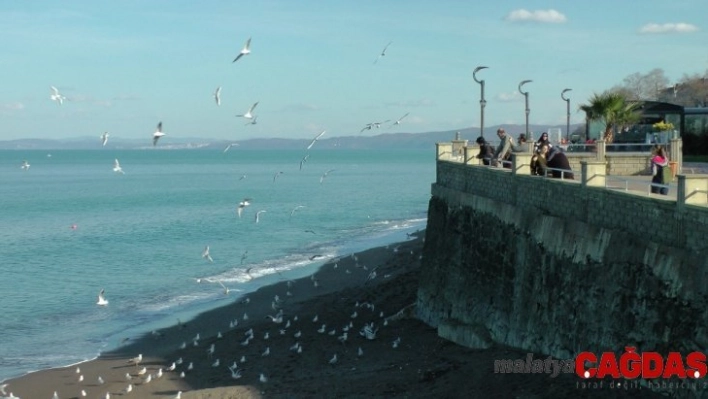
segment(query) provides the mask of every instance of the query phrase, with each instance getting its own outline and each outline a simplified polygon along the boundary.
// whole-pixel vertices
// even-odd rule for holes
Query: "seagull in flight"
[[[118,159],[115,159],[114,162],[113,171],[116,173],[124,174],[124,172],[121,167],[119,162]]]
[[[245,198],[239,203],[237,209],[237,213],[240,219],[243,209],[246,207],[250,205],[251,198]]]
[[[374,123],[367,123],[364,128],[361,129],[360,132],[361,133],[366,130],[371,130],[374,125]]]
[[[22,169],[26,171],[29,170],[30,166],[30,165],[27,160],[24,160],[21,166],[21,170]]]
[[[153,135],[153,146],[157,146],[156,145],[158,141],[161,137],[165,136],[165,133],[162,132],[162,122],[159,122],[157,126],[156,130]]]
[[[320,179],[320,185],[328,175],[330,173],[336,170],[334,169],[330,169],[323,174]]]
[[[261,210],[257,212],[255,216],[255,223],[259,223],[260,215],[261,214],[266,212],[266,210]]]
[[[104,132],[101,136],[102,147],[103,146],[105,146],[107,142],[109,135],[109,133],[108,132]]]
[[[409,113],[407,113],[401,117],[392,124],[391,126],[399,125],[403,119],[409,115]]]
[[[213,260],[209,253],[210,247],[207,245],[203,251],[202,254],[202,258],[204,258],[208,260],[209,262],[213,262]]]
[[[322,132],[315,137],[307,147],[307,150],[309,150],[321,136],[325,134],[326,131],[324,129]]]
[[[303,205],[299,205],[294,208],[293,209],[291,212],[290,217],[292,217],[295,212],[300,209],[306,207]]]
[[[381,125],[385,123],[390,121],[391,120],[386,120],[382,122],[373,122],[371,125],[376,128],[380,128]]]
[[[224,149],[222,153],[227,153],[225,152],[229,151],[232,146],[237,146],[240,144],[236,143],[231,143],[227,145]]]
[[[52,93],[50,96],[50,100],[58,102],[59,105],[62,105],[64,100],[67,98],[63,96],[59,93],[59,92],[57,88],[53,86],[50,86],[52,91]]]
[[[306,154],[300,162],[300,170],[302,170],[303,164],[308,160],[309,156],[309,154]]]
[[[282,173],[284,172],[280,171],[276,173],[275,174],[273,178],[273,183],[275,183],[276,179],[279,175],[284,174]]]
[[[220,284],[224,291],[224,294],[227,295],[229,294],[230,290],[230,289],[225,286],[221,281],[222,280],[217,280],[218,284]]]
[[[214,93],[214,98],[218,107],[221,103],[220,94],[221,90],[221,86],[219,86]]]
[[[98,295],[97,305],[101,306],[105,306],[108,305],[108,301],[105,297],[105,289],[101,289],[101,290]]]
[[[248,122],[243,125],[253,125],[257,124],[257,115],[254,115],[251,121]]]
[[[255,102],[249,109],[245,114],[237,115],[235,116],[239,117],[243,117],[247,119],[253,119],[254,117],[252,113],[254,109],[255,109],[259,102]]]
[[[385,53],[390,44],[392,44],[392,42],[389,42],[384,48],[381,53],[374,62],[374,64],[376,64],[380,58],[385,56]]]
[[[232,62],[233,63],[234,63],[239,60],[239,59],[245,55],[249,55],[251,52],[250,50],[251,38],[249,38],[244,45],[244,46],[240,52]]]

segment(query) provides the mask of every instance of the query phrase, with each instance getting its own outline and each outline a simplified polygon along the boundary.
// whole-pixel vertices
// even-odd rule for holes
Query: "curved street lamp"
[[[570,99],[565,97],[565,93],[570,91],[573,89],[567,88],[563,90],[561,94],[561,98],[565,101],[566,101],[567,107],[567,112],[566,117],[567,115],[566,138],[566,143],[567,143],[569,139],[570,111]]]
[[[529,114],[530,112],[528,100],[528,94],[530,93],[522,91],[522,87],[524,84],[532,82],[532,80],[523,80],[523,81],[519,83],[518,90],[520,93],[524,95],[525,99],[525,132],[527,140],[530,140],[529,131]]]
[[[483,138],[484,136],[484,110],[486,105],[486,101],[484,95],[485,81],[476,79],[476,73],[481,70],[489,67],[483,66],[478,66],[473,72],[473,79],[481,85],[480,109],[481,110],[480,125],[480,133]]]

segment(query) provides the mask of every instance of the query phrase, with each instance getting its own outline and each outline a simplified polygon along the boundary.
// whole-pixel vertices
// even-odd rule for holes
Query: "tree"
[[[669,80],[665,75],[663,69],[659,68],[655,68],[646,74],[636,73],[630,75],[624,78],[622,84],[612,89],[612,91],[618,91],[625,94],[626,99],[637,101],[658,100],[660,92],[669,86]]]
[[[585,112],[588,120],[595,121],[601,121],[604,125],[604,139],[608,144],[614,141],[615,130],[621,131],[640,120],[641,114],[637,110],[639,103],[634,101],[630,101],[623,95],[617,92],[607,91],[601,94],[594,94],[587,104],[580,105],[579,109]]]

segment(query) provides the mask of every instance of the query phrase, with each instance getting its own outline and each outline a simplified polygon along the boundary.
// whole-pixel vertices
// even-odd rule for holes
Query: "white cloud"
[[[505,18],[505,20],[514,22],[519,21],[528,22],[553,23],[563,23],[567,21],[566,16],[559,12],[553,9],[529,11],[525,9],[518,9],[510,12]]]
[[[521,101],[524,97],[517,91],[513,91],[515,92],[507,93],[503,93],[505,92],[499,93],[496,97],[496,99],[501,102],[516,102]]]
[[[694,25],[686,23],[668,23],[662,24],[650,23],[645,25],[640,28],[639,33],[646,34],[652,34],[675,33],[686,33],[698,31],[699,29]]]
[[[12,103],[4,103],[0,104],[0,109],[7,111],[16,111],[21,110],[25,108],[24,104],[19,102],[16,102]]]

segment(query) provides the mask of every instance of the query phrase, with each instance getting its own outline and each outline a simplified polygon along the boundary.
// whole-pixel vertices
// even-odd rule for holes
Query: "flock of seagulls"
[[[137,386],[150,383],[151,380],[162,377],[164,368],[160,368],[154,373],[148,373],[147,367],[139,368],[143,358],[142,353],[127,362],[136,367],[136,373],[126,373],[125,378],[128,384],[120,394],[124,395],[130,393]],[[327,334],[335,337],[342,345],[349,340],[349,335],[354,328],[353,320],[339,330],[335,328],[327,328],[327,323],[322,323],[320,327],[312,330],[312,334]],[[269,331],[264,332],[263,339],[267,341],[274,337],[287,335],[287,329],[296,324],[298,319],[296,315],[286,320],[283,327],[271,336]],[[273,309],[278,309],[278,314],[268,316],[274,323],[280,325],[285,318],[282,307],[283,301],[276,296],[273,302]],[[378,329],[374,327],[375,322],[371,321],[362,327],[359,334],[367,340],[375,340]],[[256,124],[257,116],[253,113],[260,102],[256,101],[245,113],[236,115],[249,121],[245,124]],[[231,378],[238,379],[242,377],[244,370],[236,360],[228,368]],[[61,106],[67,98],[61,94],[56,87],[50,85],[51,91],[50,99]],[[160,139],[166,135],[163,131],[163,125],[161,120],[152,136],[153,147],[157,145]],[[232,63],[251,53],[251,38],[249,38]],[[251,205],[252,198],[245,198],[237,205],[237,214],[240,219],[244,209]],[[96,306],[106,306],[110,303],[106,297],[105,289],[101,289],[96,300]],[[390,120],[368,123],[361,131],[379,128]],[[310,150],[327,131],[323,130],[310,141],[305,150]],[[202,258],[211,263],[215,262],[210,254],[210,247],[207,245],[202,252]],[[217,106],[221,106],[221,85],[212,93]],[[113,171],[117,174],[125,174],[117,157],[113,164]],[[339,353],[334,353],[328,361],[330,365],[337,365],[341,361]],[[185,362],[181,358],[164,370],[174,371]],[[294,352],[302,353],[304,346],[297,340],[291,347]],[[100,137],[101,146],[106,147],[110,133],[104,132]],[[207,351],[209,359],[216,356],[216,348],[213,342]],[[375,65],[384,55],[392,42],[388,42],[374,62]],[[247,346],[254,338],[253,330],[251,329],[242,345]],[[255,223],[259,223],[261,216],[268,211],[263,209],[255,212]],[[185,372],[194,370],[194,363],[190,362],[186,368],[181,372],[180,377],[184,378]],[[12,394],[6,396],[7,384],[1,384],[0,391],[4,397],[13,398]],[[321,185],[327,176],[336,169],[329,169],[319,179]],[[268,377],[263,373],[259,373],[260,383],[268,383]],[[298,205],[291,210],[290,217],[306,205]],[[409,114],[407,113],[390,125],[397,126]],[[310,157],[307,153],[300,162],[300,170]],[[227,296],[230,290],[222,282],[217,280]],[[269,345],[261,353],[262,357],[268,356],[271,350]],[[291,335],[298,340],[303,334],[301,329]],[[25,160],[21,166],[22,170],[29,170],[30,164]],[[191,343],[197,347],[200,343],[199,333]],[[319,287],[319,283],[313,274],[312,283],[314,288]],[[210,366],[219,367],[221,361],[217,358]],[[226,152],[238,143],[231,143],[222,152]],[[238,321],[234,319],[229,326],[235,329]],[[357,356],[363,356],[363,351],[360,346],[357,351]],[[97,384],[102,385],[105,381],[99,375]],[[274,183],[279,175],[283,174],[282,170],[273,176]],[[77,381],[84,382],[84,376],[80,373]],[[246,258],[247,250],[241,257],[242,265]],[[399,339],[392,344],[394,348],[401,343]],[[245,363],[246,359],[245,355],[240,358],[240,363]],[[242,320],[247,321],[249,317],[244,312]],[[181,399],[181,392],[177,392],[175,399]],[[356,309],[350,318],[357,318]],[[314,316],[313,323],[318,323],[318,316]],[[373,313],[374,305],[365,304],[370,307]],[[58,394],[54,391],[54,398],[59,399]],[[288,291],[285,296],[289,297],[293,294]],[[81,396],[86,396],[85,391],[81,391]],[[383,320],[383,326],[387,325],[387,320]],[[180,348],[186,348],[186,341]],[[219,332],[217,340],[223,336]],[[106,398],[110,398],[110,393],[106,393]],[[288,288],[293,284],[288,281]],[[378,317],[383,318],[383,311]],[[244,174],[239,180],[246,178]],[[357,301],[356,308],[361,305]],[[77,367],[77,375],[81,371]],[[319,257],[315,255],[311,259]],[[244,303],[248,303],[247,297]]]
[[[247,120],[246,125],[256,125],[258,116],[253,113],[259,103],[257,100],[244,114],[235,115],[241,117]],[[251,54],[251,37],[249,37],[244,44],[242,48],[232,62],[235,63],[243,57]],[[50,99],[61,106],[67,98],[61,94],[58,88],[54,86],[50,86],[51,92]],[[160,139],[166,135],[162,129],[162,122],[161,120],[152,136],[153,147],[157,146]],[[378,128],[391,120],[386,120],[382,122],[375,122],[367,123],[360,131],[360,133],[374,128]],[[222,87],[218,86],[213,94],[214,99],[217,106],[221,106],[221,93]],[[374,62],[374,64],[378,63],[380,59],[386,55],[386,51],[393,42],[388,42],[383,49]],[[104,132],[100,137],[102,146],[106,146],[109,136],[109,132]],[[322,131],[319,135],[318,134],[307,147],[308,151],[314,144],[326,131]],[[124,174],[116,159],[113,170],[117,173]],[[404,118],[410,114],[406,113],[405,115],[394,122],[389,127],[399,125]],[[26,160],[21,166],[23,170],[29,170],[29,163]],[[223,151],[225,154],[232,146],[238,144],[229,144]]]
[[[175,380],[184,379],[190,373],[199,373],[197,378],[202,378],[206,371],[213,376],[212,370],[223,370],[224,378],[235,380],[250,378],[264,386],[280,376],[259,360],[277,354],[287,354],[286,358],[312,352],[320,358],[323,366],[348,368],[352,362],[365,356],[366,343],[390,339],[375,345],[373,353],[381,354],[384,345],[394,350],[401,346],[402,340],[390,323],[400,319],[405,309],[392,313],[385,312],[386,303],[379,305],[368,300],[363,302],[358,301],[335,310],[327,308],[324,314],[297,315],[302,309],[297,301],[292,300],[294,289],[306,289],[307,279],[287,280],[278,287],[285,290],[286,300],[275,294],[270,304],[275,314],[258,314],[258,309],[249,309],[250,300],[247,296],[233,307],[243,309],[243,316],[224,321],[225,332],[220,331],[212,336],[203,339],[199,331],[187,331],[187,325],[178,320],[174,334],[183,334],[183,340],[175,352],[175,358],[162,365],[153,360],[147,361],[141,352],[126,361],[128,369],[119,368],[121,375],[98,375],[94,383],[88,382],[79,366],[75,370],[79,398],[88,397],[86,390],[104,386],[105,398],[110,399],[113,395],[126,396],[163,378]],[[360,273],[366,274],[370,269],[364,264],[360,264],[357,254],[334,260],[330,264],[335,269],[344,270],[345,274]],[[249,322],[248,310],[264,318],[268,323]],[[0,384],[2,398],[20,399],[7,392],[9,384]],[[334,344],[335,350],[331,350],[332,345],[307,346],[313,339],[328,341]],[[98,305],[106,305],[105,291],[100,291]],[[154,330],[151,335],[156,339],[162,339],[166,334]],[[313,289],[318,287],[316,274],[310,277]],[[208,245],[201,255],[211,262]],[[239,345],[219,345],[224,340],[241,343]],[[60,396],[55,390],[52,399],[60,399],[77,396]],[[404,256],[395,247],[392,252],[392,256]],[[182,390],[168,397],[181,399]],[[411,259],[401,258],[401,263],[409,263]],[[227,294],[229,289],[222,283],[218,281]],[[332,316],[345,322],[330,320]],[[112,388],[121,383],[120,389]],[[303,207],[298,205],[293,212]]]

